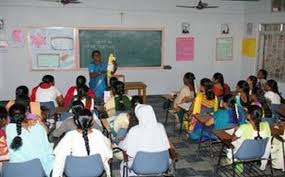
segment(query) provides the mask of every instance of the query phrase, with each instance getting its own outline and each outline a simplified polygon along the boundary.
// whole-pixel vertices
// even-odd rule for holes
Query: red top
[[[213,89],[214,94],[218,97],[228,94],[230,94],[230,87],[226,84],[224,84],[224,90],[220,84],[214,84]]]
[[[69,88],[64,99],[64,107],[67,107],[70,103],[71,102],[74,95],[74,93],[76,90],[76,86],[73,86]],[[91,89],[89,89],[87,93],[88,96],[92,98],[95,98],[95,95]]]

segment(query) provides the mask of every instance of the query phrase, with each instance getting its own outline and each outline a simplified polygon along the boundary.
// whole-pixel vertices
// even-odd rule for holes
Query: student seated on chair
[[[15,100],[13,100],[11,100],[7,103],[6,108],[8,111],[10,107],[14,104],[15,104],[15,101],[16,99],[17,100],[22,99],[18,97],[20,97],[25,98],[29,96],[29,91],[28,87],[27,87],[23,85],[22,85],[18,87],[17,87],[15,92]],[[29,101],[30,112],[38,116],[42,116],[41,115],[40,103],[39,102],[35,102]]]
[[[0,160],[1,161],[4,160],[8,160],[9,158],[8,148],[7,141],[6,137],[5,128],[8,123],[8,115],[7,111],[5,107],[0,106]],[[2,165],[0,161],[0,164],[0,166]]]
[[[224,83],[224,78],[222,74],[220,73],[215,73],[213,76],[213,83],[214,81],[213,90],[214,94],[218,97],[221,97],[227,94],[230,94],[230,86],[229,88],[228,84]]]
[[[135,109],[135,113],[138,119],[139,124],[131,128],[128,133],[126,137],[119,145],[126,153],[128,156],[128,166],[131,167],[134,159],[136,155],[139,151],[148,152],[158,152],[167,150],[171,147],[164,127],[161,123],[158,123],[153,109],[150,105],[138,104]],[[121,176],[123,176],[123,167],[125,164],[125,162],[121,162]],[[129,175],[130,176],[136,175],[132,171]]]
[[[240,80],[237,84],[236,89],[237,92],[236,101],[237,104],[245,109],[247,109],[247,107],[251,105],[250,96],[249,94],[250,90],[249,84],[244,80]]]
[[[265,85],[267,81],[268,72],[264,69],[260,69],[257,74],[258,81],[257,83],[257,87],[258,87],[264,90],[265,89]]]
[[[88,95],[88,89],[85,87],[79,87],[76,92],[77,92],[76,95],[73,96],[70,103],[67,107],[67,110],[70,111],[71,111],[71,109],[73,101],[74,101],[78,100],[82,102],[84,106],[84,108],[90,110],[92,113],[94,109],[94,99]]]
[[[270,101],[266,99],[264,95],[264,91],[261,89],[257,87],[253,89],[252,92],[251,97],[250,95],[251,101],[251,105],[255,105],[260,107],[261,109],[262,107],[263,114],[263,118],[271,118],[272,116],[272,112],[269,105],[270,105]]]
[[[60,126],[53,131],[52,134],[53,137],[59,138],[66,133],[70,131],[75,130],[77,129],[77,125],[75,124],[75,120],[79,113],[84,109],[84,104],[79,100],[75,100],[77,101],[73,101],[72,104],[71,111],[72,109],[73,116],[70,117],[64,120],[60,125]],[[94,121],[93,123],[92,121],[92,128],[93,128],[97,129],[101,131],[101,127]]]
[[[47,134],[43,126],[38,123],[34,122],[28,121],[26,115],[26,108],[24,105],[16,103],[10,108],[9,113],[11,123],[8,124],[5,129],[7,137],[7,142],[9,146],[9,150],[10,162],[22,162],[27,161],[38,158],[41,162],[47,177],[49,176],[52,169],[53,162],[54,158],[52,149],[49,143],[47,138]]]
[[[86,84],[86,78],[83,76],[81,75],[76,78],[76,86],[73,86],[69,88],[64,98],[64,107],[66,107],[70,105],[70,103],[72,103],[73,96],[78,95],[78,89],[80,88],[84,88],[87,93],[88,96],[92,98],[95,98],[95,94],[93,92]]]
[[[271,132],[270,125],[266,122],[261,122],[262,117],[263,113],[261,108],[258,106],[254,105],[250,105],[248,108],[247,117],[247,123],[240,125],[234,133],[233,136],[233,141],[232,143],[234,146],[233,152],[236,153],[239,148],[245,140],[252,139],[258,139],[269,138],[269,139],[264,156],[262,157],[267,158],[268,158],[270,154],[271,148]],[[264,170],[266,166],[267,161],[263,160],[262,160],[260,168],[262,170]],[[227,155],[228,159],[232,159],[232,154],[230,150]]]
[[[259,88],[257,86],[257,77],[252,75],[248,77],[246,81],[247,81],[248,84],[250,89],[249,94],[251,95],[253,89]]]
[[[131,104],[130,97],[126,95],[125,94],[124,83],[120,81],[117,81],[115,84],[115,95],[107,100],[105,107],[109,117],[116,116],[118,113],[123,112],[129,112],[131,109]]]
[[[281,104],[281,98],[282,98],[279,91],[277,82],[274,80],[268,80],[265,85],[265,91],[266,91],[264,96],[269,100],[271,104]]]
[[[31,100],[31,101],[44,102],[48,102],[53,101],[55,105],[55,107],[62,106],[63,106],[63,102],[64,100],[62,95],[55,86],[55,84],[54,77],[51,75],[46,75],[42,78],[42,82],[39,85],[32,89]]]
[[[198,114],[203,115],[212,113],[217,111],[219,106],[218,99],[215,95],[213,91],[213,83],[210,79],[206,78],[205,78],[201,80],[200,85],[200,91],[195,98],[191,108],[190,109],[191,114],[193,115]],[[201,136],[202,125],[194,118],[192,118],[189,126],[189,135],[191,139],[195,140],[199,140]],[[209,136],[206,132],[204,133],[205,137],[205,138]]]
[[[184,75],[183,80],[184,85],[181,89],[174,101],[174,109],[176,112],[180,110],[179,109],[178,105],[184,103],[190,102],[194,99],[196,95],[195,86],[195,75],[193,73],[189,72]]]
[[[214,116],[214,129],[222,129],[229,128],[233,126],[238,125],[245,123],[245,114],[243,108],[237,105],[236,103],[235,96],[234,96],[230,94],[223,96],[222,107],[215,112],[213,118]]]
[[[55,155],[55,160],[52,177],[62,177],[65,163],[65,159],[68,155],[79,156],[87,156],[96,154],[100,154],[102,159],[107,176],[110,177],[110,167],[108,162],[113,156],[112,150],[109,139],[104,136],[101,132],[97,130],[92,128],[94,122],[92,114],[88,109],[84,109],[75,117],[74,121],[77,128],[76,130],[70,131],[65,135],[56,147],[54,151]]]

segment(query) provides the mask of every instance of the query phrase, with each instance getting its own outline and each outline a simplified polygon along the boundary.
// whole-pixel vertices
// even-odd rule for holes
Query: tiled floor
[[[186,140],[179,135],[178,130],[174,130],[175,125],[174,124],[174,118],[169,116],[169,121],[166,127],[167,132],[170,140],[175,146],[179,155],[179,160],[176,164],[176,177],[214,177],[214,170],[218,160],[218,153],[222,147],[219,145],[214,146],[214,157],[212,158],[210,157],[209,148],[204,148],[198,155],[197,150],[198,146],[197,143]],[[159,121],[164,123],[166,113],[163,109],[163,105],[164,99],[160,96],[151,96],[147,98],[148,104],[152,105],[156,113],[157,118]],[[113,177],[119,177],[119,168],[120,162],[115,161],[113,165]],[[231,169],[224,169],[216,176],[224,177],[229,176],[227,177],[232,177]],[[247,173],[240,176],[248,177],[246,176],[262,176],[261,172],[254,170],[249,174]],[[274,171],[274,176],[285,177],[285,173],[278,171]],[[270,174],[269,165],[267,171],[262,173]]]

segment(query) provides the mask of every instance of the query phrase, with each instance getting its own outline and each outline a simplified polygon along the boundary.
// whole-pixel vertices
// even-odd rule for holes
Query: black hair
[[[14,106],[13,104],[9,110],[9,115],[11,119],[11,123],[16,123],[17,136],[14,138],[10,146],[12,150],[18,150],[22,145],[23,144],[21,136],[22,130],[22,123],[26,118],[26,108],[25,106],[21,104],[15,103]]]
[[[257,87],[252,90],[252,95],[255,95],[258,101],[259,103],[260,101],[263,110],[264,116],[265,117],[272,117],[272,112],[268,103],[264,95],[265,94],[263,90],[259,88],[257,88]]]
[[[246,94],[247,102],[248,104],[250,101],[249,96],[250,88],[248,83],[244,80],[240,80],[237,84],[237,85],[242,91],[243,92]]]
[[[267,79],[268,73],[265,69],[260,69],[259,72],[261,72],[264,77],[265,81]]]
[[[224,79],[223,74],[217,72],[217,73],[214,74],[213,77],[214,80],[221,84],[223,91],[223,95],[225,92],[224,83]]]
[[[253,88],[257,87],[257,84],[258,80],[256,76],[252,75],[251,74],[248,78],[252,83]]]
[[[71,108],[72,112],[75,116],[78,115],[79,115],[79,113],[84,109],[84,105],[80,100],[76,100],[72,102],[72,104]]]
[[[135,95],[137,96],[133,96],[131,100],[132,109],[136,109],[135,108],[137,104],[142,104],[143,102],[142,98],[143,97],[139,96]]]
[[[123,111],[127,110],[126,109],[126,107],[123,102],[124,88],[124,83],[120,81],[116,81],[115,84],[114,88],[115,90],[115,94],[118,95],[119,99],[119,101],[118,110]]]
[[[262,117],[263,113],[261,108],[258,106],[254,105],[250,105],[248,108],[248,113],[253,121],[257,130],[258,135],[256,135],[258,136],[254,138],[256,139],[262,139],[262,137],[260,135],[260,124]]]
[[[269,86],[274,93],[280,94],[279,91],[277,82],[274,80],[268,80],[266,84]]]
[[[223,102],[227,103],[230,108],[231,108],[233,112],[234,122],[236,124],[238,124],[239,116],[238,118],[239,113],[238,115],[238,109],[236,109],[237,105],[235,96],[231,94],[227,94],[223,96]]]
[[[43,75],[42,82],[45,83],[49,84],[54,82],[54,77],[51,75],[45,75],[44,77]]]
[[[2,106],[0,106],[0,119],[7,119],[8,113],[6,108]]]
[[[94,50],[92,53],[92,58],[94,58],[94,55],[97,54],[101,56],[101,52],[98,50]]]
[[[196,79],[194,74],[190,72],[188,72],[184,74],[183,80],[186,81],[186,84],[188,86],[187,84],[190,84],[193,89],[194,93],[194,97],[196,95],[195,84],[195,79]]]
[[[18,86],[16,89],[15,94],[16,98],[20,95],[24,95],[28,96],[29,94],[29,90],[27,86],[21,85],[22,86]]]
[[[82,130],[82,135],[85,143],[85,147],[88,155],[90,155],[90,149],[88,135],[88,131],[93,125],[93,117],[91,112],[87,109],[82,109],[84,110],[80,111],[79,116],[78,115],[75,121],[75,125],[78,127],[76,128]]]
[[[27,109],[31,108],[30,107],[30,98],[26,95],[20,95],[16,98],[15,103],[16,103],[24,105],[26,108]]]
[[[118,78],[116,77],[111,77],[109,81],[109,84],[111,88],[114,88],[115,84],[118,80]]]
[[[203,86],[205,89],[205,93],[207,100],[211,100],[215,99],[215,95],[212,89],[213,89],[213,83],[210,79],[206,78],[203,78],[200,83],[202,87]]]
[[[86,85],[86,78],[83,76],[81,75],[77,77],[76,80],[76,86],[77,88],[80,87],[84,87],[82,86]]]
[[[81,98],[86,96],[87,94],[88,89],[87,91],[86,89],[83,85],[82,87],[77,88],[77,94],[78,98],[80,98],[81,100]]]

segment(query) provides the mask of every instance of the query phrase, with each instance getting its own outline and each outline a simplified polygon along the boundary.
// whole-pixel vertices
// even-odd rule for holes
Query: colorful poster
[[[231,37],[225,37],[221,38],[217,38],[216,41],[216,60],[219,61],[225,61],[232,60],[233,58],[233,38]]]
[[[254,58],[256,55],[256,38],[244,38],[242,42],[242,55],[248,57]]]
[[[192,61],[194,58],[194,38],[192,37],[179,37],[177,38],[176,39],[176,61]]]
[[[23,47],[25,42],[24,37],[24,32],[20,29],[14,29],[11,33],[10,39],[9,43],[10,41],[10,46],[13,47]]]

